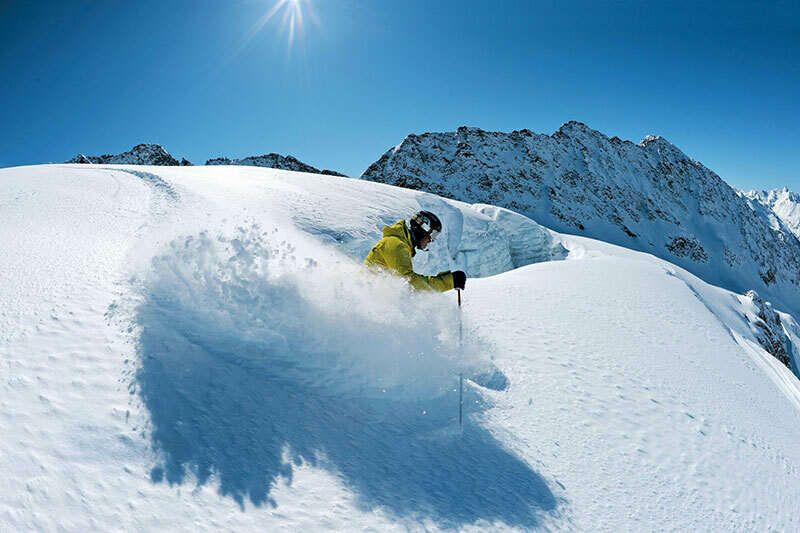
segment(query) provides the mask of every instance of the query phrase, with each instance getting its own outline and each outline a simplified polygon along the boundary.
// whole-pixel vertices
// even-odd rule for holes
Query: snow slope
[[[550,136],[523,130],[506,133],[461,126],[457,131],[409,135],[364,171],[363,179],[407,187],[470,202],[481,202],[510,208],[556,231],[586,236],[656,255],[682,267],[709,282],[739,292],[754,289],[784,311],[800,313],[800,241],[772,212],[749,203],[715,173],[661,137],[647,136],[638,144],[605,135],[579,122],[569,121]]]
[[[368,530],[508,529],[591,530],[797,530],[800,501],[800,386],[796,377],[758,344],[760,300],[708,285],[683,269],[655,257],[589,239],[556,234],[519,215],[487,205],[471,205],[371,182],[250,167],[146,167],[54,165],[0,169],[0,242],[5,253],[0,264],[0,435],[0,523],[3,530]],[[400,280],[366,273],[358,263],[383,226],[422,207],[441,214],[446,228],[429,254],[414,259],[420,271],[464,267],[471,275],[460,314],[453,294],[414,294]],[[467,381],[465,426],[457,428],[457,374],[495,374],[492,390]],[[795,365],[800,331],[790,315],[779,315]],[[463,345],[457,340],[460,319],[464,328]]]

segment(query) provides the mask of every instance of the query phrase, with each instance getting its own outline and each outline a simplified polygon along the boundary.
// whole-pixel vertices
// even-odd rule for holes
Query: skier
[[[463,271],[447,271],[441,272],[435,276],[427,276],[418,274],[413,270],[412,258],[415,254],[415,248],[426,252],[428,246],[442,230],[442,225],[438,217],[434,213],[427,211],[420,211],[411,218],[409,225],[402,219],[391,225],[383,228],[383,236],[368,254],[364,260],[364,265],[377,267],[387,270],[407,279],[412,287],[422,290],[433,290],[442,292],[453,289],[465,289],[466,276]]]

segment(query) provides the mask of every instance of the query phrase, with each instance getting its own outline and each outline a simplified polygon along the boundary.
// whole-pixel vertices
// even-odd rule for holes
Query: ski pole
[[[461,358],[463,359],[463,320],[461,306],[461,289],[457,289],[457,297],[459,309],[459,350]],[[463,369],[460,369],[459,376],[459,426],[463,428]]]

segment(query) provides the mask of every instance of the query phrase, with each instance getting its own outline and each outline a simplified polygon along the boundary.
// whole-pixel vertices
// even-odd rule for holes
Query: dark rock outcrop
[[[301,161],[290,155],[284,156],[274,153],[255,156],[251,156],[240,159],[231,159],[222,157],[207,160],[205,165],[231,165],[254,166],[302,172],[330,175],[346,177],[344,174],[330,170],[321,170],[316,168]]]
[[[179,161],[176,159],[160,145],[156,144],[138,144],[128,151],[114,155],[87,156],[83,154],[79,154],[65,163],[88,164],[116,164],[139,165],[170,166],[186,166],[192,164],[184,158]]]

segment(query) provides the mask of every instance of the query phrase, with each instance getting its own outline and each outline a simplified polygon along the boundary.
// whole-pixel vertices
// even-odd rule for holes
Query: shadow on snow
[[[213,476],[218,480],[221,493],[235,499],[243,508],[246,498],[256,505],[276,505],[269,492],[281,478],[290,482],[294,466],[305,463],[328,469],[353,491],[362,509],[380,508],[399,519],[431,519],[441,527],[457,527],[483,520],[527,528],[537,525],[539,513],[556,509],[557,500],[541,477],[477,423],[474,418],[485,406],[478,393],[468,387],[464,403],[470,406],[463,433],[457,431],[457,393],[452,390],[427,398],[369,398],[352,391],[348,394],[304,378],[291,367],[292,342],[233,341],[229,334],[194,320],[196,310],[156,291],[146,295],[135,316],[140,329],[138,388],[151,417],[153,445],[162,458],[151,474],[153,482],[183,483],[190,473],[203,485]],[[294,305],[303,299],[297,294]]]

